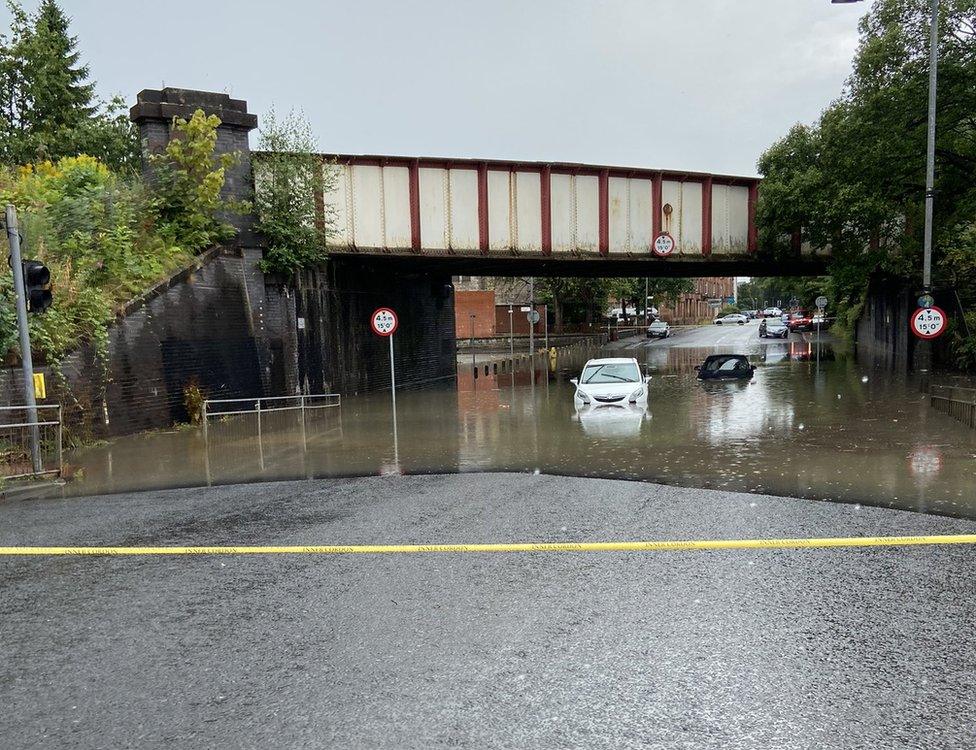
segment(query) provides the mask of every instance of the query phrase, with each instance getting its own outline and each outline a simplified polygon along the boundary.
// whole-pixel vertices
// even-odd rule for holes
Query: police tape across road
[[[976,544],[976,534],[955,535],[805,538],[605,542],[577,542],[458,544],[240,546],[46,546],[14,546],[0,547],[0,556],[99,556],[292,554],[300,555],[454,553],[559,552],[655,552],[768,549],[843,548],[913,546],[962,545]]]

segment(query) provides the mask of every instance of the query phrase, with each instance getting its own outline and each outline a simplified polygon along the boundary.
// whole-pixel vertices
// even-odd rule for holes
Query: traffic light
[[[22,265],[28,313],[42,313],[52,305],[52,294],[50,290],[50,271],[42,262],[34,260],[23,261]]]

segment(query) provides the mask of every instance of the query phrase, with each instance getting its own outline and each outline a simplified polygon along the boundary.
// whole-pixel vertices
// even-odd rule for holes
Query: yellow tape
[[[325,554],[458,553],[536,552],[650,552],[749,549],[787,549],[849,547],[874,547],[976,544],[976,534],[957,535],[760,539],[597,542],[387,545],[240,546],[88,547],[44,547],[20,546],[0,547],[0,556],[81,556],[297,554]]]

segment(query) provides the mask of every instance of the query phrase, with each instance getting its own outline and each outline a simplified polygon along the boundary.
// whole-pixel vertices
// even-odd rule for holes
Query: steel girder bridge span
[[[384,266],[406,271],[480,275],[645,276],[738,276],[817,275],[823,273],[830,251],[801,247],[788,259],[773,260],[759,251],[755,218],[760,178],[753,177],[579,164],[323,154],[321,167],[329,172],[326,191],[318,199],[319,223],[332,229],[325,241],[332,256],[384,262]],[[664,234],[671,238],[671,252],[666,257],[655,254],[655,240]],[[256,153],[256,168],[260,175],[260,153]]]

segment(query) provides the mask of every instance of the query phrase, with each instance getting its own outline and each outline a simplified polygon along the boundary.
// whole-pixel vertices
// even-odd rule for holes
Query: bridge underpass
[[[759,246],[755,216],[760,181],[756,177],[573,163],[322,154],[319,162],[329,176],[317,201],[318,222],[326,232],[327,262],[288,281],[263,275],[257,265],[262,255],[262,240],[251,231],[255,217],[239,217],[237,248],[241,263],[222,260],[231,294],[209,293],[211,281],[193,287],[201,319],[228,318],[230,304],[241,305],[238,338],[250,344],[239,352],[227,352],[226,335],[207,344],[226,355],[230,369],[253,368],[265,394],[335,391],[345,394],[386,388],[389,383],[385,343],[369,333],[370,312],[381,304],[395,308],[401,317],[396,356],[404,387],[454,378],[456,357],[452,275],[531,276],[743,276],[823,274],[829,254],[800,246],[791,258],[774,258]],[[258,124],[245,103],[222,94],[176,89],[141,92],[131,115],[150,151],[163,149],[170,138],[173,117],[189,117],[198,107],[221,118],[216,151],[240,154],[239,164],[227,172],[226,195],[244,200],[262,169],[262,152],[250,152],[247,133]],[[131,334],[120,335],[116,360],[123,360],[142,330],[133,324]],[[226,379],[200,371],[201,382],[220,389]],[[655,240],[665,235],[672,241],[665,256],[655,252]],[[176,337],[208,336],[206,328],[196,327]],[[186,302],[174,302],[172,309],[186,313]],[[257,364],[243,361],[252,351],[257,351]],[[255,396],[230,390],[226,396]],[[159,338],[174,338],[168,329]]]
[[[299,363],[303,378],[313,389],[348,380],[361,390],[386,381],[381,368],[363,377],[349,378],[368,352],[381,362],[386,361],[366,326],[372,307],[393,306],[401,316],[401,354],[407,382],[426,382],[453,377],[455,349],[451,276],[701,277],[719,276],[823,275],[830,254],[805,247],[789,258],[774,258],[759,247],[755,217],[759,180],[753,177],[578,164],[323,154],[321,160],[326,186],[317,203],[319,223],[328,230],[326,244],[329,254],[328,295],[319,295],[323,276],[310,277],[298,294],[303,318],[318,321],[304,333],[307,356]],[[655,245],[661,236],[671,240],[664,254]],[[260,174],[261,154],[255,153],[255,170]]]

